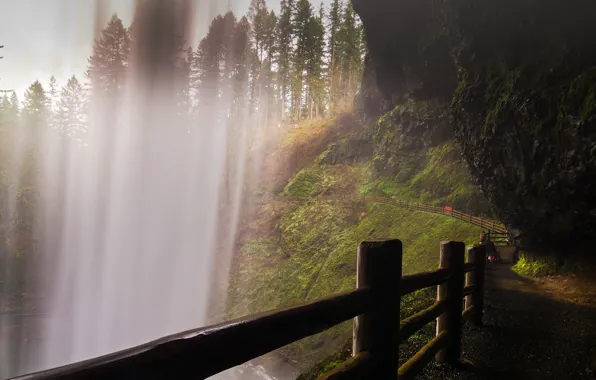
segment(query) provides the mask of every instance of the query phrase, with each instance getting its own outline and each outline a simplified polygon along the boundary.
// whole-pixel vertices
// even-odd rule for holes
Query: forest
[[[360,84],[366,50],[362,28],[349,2],[334,0],[328,12],[322,5],[317,11],[308,0],[281,0],[279,16],[268,8],[265,0],[252,0],[247,16],[238,17],[231,12],[218,16],[212,21],[207,34],[196,49],[191,48],[181,37],[174,41],[179,52],[176,62],[172,62],[175,72],[176,101],[180,117],[193,118],[199,109],[214,107],[213,102],[231,100],[231,109],[226,114],[231,123],[243,111],[255,122],[249,127],[266,126],[334,115],[350,109]],[[3,126],[13,126],[21,120],[24,124],[35,123],[36,118],[48,116],[50,127],[63,135],[84,143],[84,136],[88,128],[86,121],[90,102],[98,96],[108,94],[116,106],[129,68],[130,54],[135,42],[131,36],[135,25],[126,28],[115,13],[95,43],[84,78],[71,77],[61,88],[53,76],[45,82],[37,81],[28,88],[21,103],[14,92],[4,94],[0,108]],[[239,107],[246,100],[249,107]]]
[[[279,16],[262,0],[252,0],[247,15],[239,17],[230,12],[213,19],[206,34],[194,50],[181,36],[172,36],[171,42],[176,53],[171,64],[171,83],[177,120],[171,120],[172,131],[176,131],[176,125],[199,125],[198,114],[218,107],[226,109],[215,116],[223,120],[230,139],[227,150],[228,160],[237,160],[239,136],[246,136],[249,146],[286,125],[293,125],[301,121],[333,116],[350,110],[359,87],[366,50],[362,27],[349,2],[334,0],[328,11],[322,6],[316,10],[309,0],[281,0]],[[15,92],[5,92],[0,103],[0,130],[3,142],[16,141],[15,130],[27,137],[22,149],[28,152],[21,164],[30,169],[13,171],[17,146],[2,150],[3,173],[1,187],[6,192],[18,186],[18,206],[12,209],[8,204],[10,197],[2,197],[1,212],[6,223],[1,232],[4,236],[1,261],[16,260],[14,264],[2,267],[21,267],[16,272],[24,271],[33,252],[34,228],[36,193],[35,180],[39,165],[37,153],[44,143],[37,131],[51,131],[50,137],[83,147],[89,145],[89,134],[114,135],[115,116],[121,106],[134,48],[134,24],[127,28],[115,13],[95,41],[84,78],[73,76],[64,84],[59,84],[55,77],[35,81],[26,91],[21,101]],[[231,184],[234,168],[230,167],[222,192],[237,184]],[[1,284],[8,289],[17,286],[8,284],[4,273]],[[100,122],[91,122],[91,114],[100,115]]]

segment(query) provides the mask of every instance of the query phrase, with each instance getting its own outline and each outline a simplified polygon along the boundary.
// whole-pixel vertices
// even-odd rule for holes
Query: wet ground
[[[596,379],[596,308],[576,303],[567,302],[552,296],[535,282],[516,275],[507,264],[492,264],[487,267],[487,276],[484,326],[479,328],[466,325],[463,332],[463,350],[464,368],[457,370],[442,368],[431,362],[420,379],[526,379],[537,380],[548,379],[559,380],[568,379],[573,380]]]

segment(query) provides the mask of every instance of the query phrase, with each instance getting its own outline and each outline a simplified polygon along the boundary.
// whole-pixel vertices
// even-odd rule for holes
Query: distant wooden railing
[[[511,243],[509,239],[509,234],[507,233],[503,233],[499,232],[489,231],[488,236],[489,240],[493,242],[494,244],[499,245],[510,245]]]
[[[459,360],[461,349],[461,326],[463,317],[471,317],[474,323],[482,324],[484,269],[486,260],[484,247],[480,246],[468,249],[468,262],[464,263],[465,244],[457,242],[441,242],[440,268],[436,271],[401,277],[402,245],[398,239],[376,242],[364,242],[359,246],[357,260],[357,290],[293,307],[250,316],[217,325],[176,334],[136,347],[93,359],[17,378],[22,379],[160,379],[183,378],[204,379],[298,340],[321,332],[354,317],[353,357],[332,371],[322,376],[322,379],[390,379],[412,379],[435,356],[438,361],[454,364]],[[431,307],[400,322],[400,296],[431,286],[438,286],[438,301]],[[438,335],[398,369],[398,345],[436,317]],[[462,314],[462,299],[465,295],[465,307]]]
[[[506,227],[502,224],[496,221],[483,218],[442,206],[408,202],[389,197],[381,197],[364,195],[360,197],[324,196],[306,197],[268,196],[264,196],[252,197],[256,202],[271,201],[302,202],[309,200],[322,201],[359,201],[386,204],[417,211],[439,214],[455,218],[488,230],[492,232],[505,234],[508,232]]]
[[[494,220],[490,220],[479,217],[456,210],[451,209],[447,209],[442,206],[424,204],[407,202],[392,198],[384,197],[377,197],[365,196],[363,200],[370,202],[382,203],[394,205],[404,208],[420,211],[444,215],[452,217],[461,220],[488,230],[492,232],[503,233],[507,234],[507,228],[500,223]]]

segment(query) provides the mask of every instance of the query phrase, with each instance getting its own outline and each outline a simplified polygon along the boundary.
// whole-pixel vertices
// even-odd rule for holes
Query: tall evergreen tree
[[[308,27],[308,44],[310,52],[306,58],[306,83],[308,87],[308,95],[307,104],[308,118],[318,117],[323,112],[325,92],[324,79],[324,65],[325,43],[325,28],[323,23],[324,15],[324,9],[321,3],[319,15],[311,18]]]
[[[218,16],[212,21],[207,34],[201,41],[198,48],[191,65],[191,75],[195,91],[198,95],[198,107],[210,111],[215,110],[218,104],[225,104],[224,100],[230,96],[231,73],[233,72],[233,37],[236,24],[236,19],[233,13],[229,12],[223,16]]]
[[[327,83],[329,90],[329,103],[332,111],[338,96],[340,64],[338,64],[342,61],[339,35],[342,25],[342,12],[343,2],[340,0],[333,0],[331,4],[330,11],[328,17],[328,34],[327,47],[329,58],[329,66],[327,79]]]
[[[52,75],[49,80],[48,85],[48,90],[49,106],[52,110],[54,106],[56,106],[58,99],[58,95],[57,81],[54,75]]]
[[[363,66],[362,57],[362,30],[359,25],[354,11],[351,2],[347,2],[344,8],[341,27],[339,34],[339,43],[338,50],[342,60],[338,62],[340,73],[340,90],[343,100],[338,99],[336,102],[340,102],[342,108],[349,108],[352,104],[354,96],[358,88]]]
[[[190,47],[183,49],[181,44],[179,56],[176,59],[175,65],[174,86],[175,104],[177,117],[182,121],[187,120],[192,115],[192,104],[190,83],[191,77],[191,66],[194,55],[192,48]]]
[[[259,61],[263,61],[265,52],[265,40],[268,38],[267,33],[267,26],[269,14],[265,0],[252,0],[249,7],[248,18],[252,26],[252,31],[251,35],[255,50]]]
[[[292,15],[294,6],[294,0],[281,0],[280,9],[280,15],[277,24],[277,41],[276,45],[277,59],[277,80],[279,89],[280,105],[281,110],[280,115],[282,120],[285,120],[289,109],[288,105],[291,90],[292,68],[292,57],[294,52],[293,37],[294,33],[293,24],[293,19]]]
[[[36,81],[26,90],[24,99],[22,112],[21,127],[26,132],[22,156],[23,162],[21,171],[18,173],[20,188],[35,189],[38,171],[38,155],[41,149],[41,139],[43,136],[42,130],[47,126],[48,108],[49,101],[45,90],[39,81]],[[17,205],[17,214],[24,217],[22,219],[28,221],[24,227],[25,229],[29,229],[32,218],[31,214],[32,210],[28,201]]]
[[[49,123],[50,127],[55,128],[56,124],[57,104],[59,100],[59,96],[57,82],[55,76],[52,75],[49,80],[48,85],[48,103]]]
[[[12,91],[12,94],[10,100],[11,105],[13,114],[14,114],[17,119],[20,115],[20,103],[18,99],[18,97],[15,91]]]
[[[57,128],[63,136],[75,140],[80,143],[84,142],[87,126],[86,122],[87,116],[85,100],[85,93],[83,87],[75,76],[69,79],[67,83],[62,89],[60,94],[60,98],[57,104],[56,123]]]
[[[311,53],[312,43],[311,30],[312,26],[313,10],[309,0],[298,0],[294,14],[293,27],[294,25],[295,50],[293,56],[292,96],[292,111],[294,120],[300,120],[303,116],[303,112],[305,85],[305,77],[307,73],[307,66],[308,58]]]
[[[15,92],[13,91],[10,97],[7,93],[5,93],[0,104],[0,128],[10,128],[18,126],[19,116],[19,106],[17,97]]]
[[[242,112],[247,100],[249,77],[249,70],[248,65],[251,57],[250,32],[250,24],[247,17],[243,17],[235,26],[232,45],[233,49],[232,89],[233,95],[233,99],[231,103],[231,118],[242,118],[247,117]]]
[[[23,108],[23,116],[28,127],[29,126],[38,126],[45,121],[48,113],[48,103],[49,105],[48,97],[45,90],[39,81],[35,81],[26,91],[25,94]]]
[[[131,43],[129,31],[124,27],[120,18],[115,13],[102,31],[99,39],[94,42],[93,54],[88,61],[88,70],[87,74],[94,96],[99,96],[113,99],[113,102],[117,102],[117,97],[124,84],[126,72],[129,63]]]
[[[263,100],[265,83],[264,78],[264,62],[266,53],[265,48],[267,37],[268,11],[265,0],[251,0],[249,8],[248,17],[251,27],[251,42],[253,50],[250,61],[250,98],[251,108],[258,112],[257,118],[262,112],[261,101]]]
[[[261,64],[262,68],[262,78],[264,90],[264,95],[266,98],[264,105],[266,106],[265,115],[265,125],[269,125],[273,119],[278,119],[279,117],[275,109],[278,103],[276,91],[277,88],[275,79],[275,75],[273,67],[277,54],[277,38],[276,31],[278,19],[274,11],[272,10],[268,13],[265,25],[266,37],[263,42],[265,54],[264,60]]]

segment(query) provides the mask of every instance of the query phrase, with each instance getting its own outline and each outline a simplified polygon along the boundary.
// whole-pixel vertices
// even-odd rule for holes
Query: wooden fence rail
[[[412,210],[439,214],[455,218],[483,228],[495,233],[507,234],[508,230],[504,225],[499,222],[479,217],[453,209],[435,205],[424,204],[408,202],[389,197],[381,197],[365,195],[359,198],[355,197],[327,196],[319,196],[311,198],[301,197],[271,196],[264,196],[256,197],[257,202],[270,201],[304,202],[305,200],[328,201],[360,201],[377,203],[391,205]]]
[[[385,197],[381,197],[365,196],[363,199],[370,202],[382,203],[396,205],[403,208],[426,212],[449,216],[469,223],[475,225],[493,232],[506,234],[508,232],[506,227],[497,221],[482,218],[456,210],[446,208],[441,206],[415,203],[407,202],[397,199]]]
[[[159,379],[182,378],[204,379],[298,340],[321,332],[347,320],[354,319],[353,357],[321,378],[326,379],[411,379],[434,357],[439,361],[454,364],[460,359],[462,319],[468,317],[476,324],[482,324],[484,271],[486,259],[485,247],[481,246],[470,248],[467,253],[468,262],[464,263],[465,245],[458,242],[441,242],[440,270],[401,277],[402,245],[398,239],[377,242],[364,242],[359,247],[357,260],[357,290],[289,308],[250,316],[217,325],[176,334],[136,347],[93,359],[20,377],[14,379]],[[438,285],[437,302],[430,307],[400,322],[400,297],[416,290]],[[437,335],[415,355],[398,368],[399,345],[421,328],[437,319]],[[462,313],[462,299],[465,295],[465,308]]]

